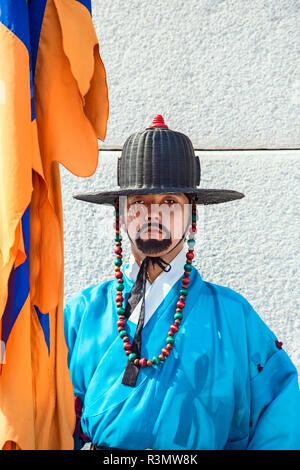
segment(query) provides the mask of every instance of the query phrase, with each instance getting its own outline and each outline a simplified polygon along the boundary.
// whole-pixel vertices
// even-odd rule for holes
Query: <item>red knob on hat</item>
[[[149,126],[150,128],[157,127],[162,127],[167,128],[169,127],[165,124],[164,119],[162,115],[156,115],[153,120],[152,124]]]

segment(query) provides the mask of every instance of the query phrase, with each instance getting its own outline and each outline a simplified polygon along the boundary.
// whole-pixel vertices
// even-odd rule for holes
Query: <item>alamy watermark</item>
[[[192,225],[192,209],[193,205],[190,203],[181,204],[177,202],[170,204],[166,203],[156,204],[157,203],[145,204],[138,200],[128,206],[128,200],[127,196],[119,196],[119,213],[122,218],[122,223],[128,233],[132,239],[136,239],[142,236],[143,239],[156,238],[163,237],[165,239],[173,238],[175,240],[180,240],[185,231],[187,238],[191,232],[190,229]],[[199,209],[197,205],[197,238],[201,238],[203,243],[205,233],[204,230],[204,208],[201,204]],[[173,198],[166,195],[166,200]]]
[[[166,240],[171,238],[174,241],[180,241],[185,230],[185,241],[192,237],[203,246],[206,238],[205,227],[205,206],[201,204],[197,204],[197,210],[196,233],[191,233],[192,215],[192,204],[188,203],[183,205],[176,203],[169,205],[167,203],[146,205],[138,204],[127,205],[128,200],[127,196],[119,196],[119,211],[120,217],[119,230],[124,242],[137,241],[140,237],[145,241],[150,239],[161,240]],[[116,228],[115,224],[115,220],[111,213],[111,208],[103,207],[100,215],[95,211],[97,216],[94,220],[95,226],[100,242],[105,244],[108,236],[113,237]]]

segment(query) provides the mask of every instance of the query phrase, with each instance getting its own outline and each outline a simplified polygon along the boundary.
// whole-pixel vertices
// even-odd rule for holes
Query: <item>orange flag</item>
[[[67,350],[64,338],[63,315],[64,266],[63,225],[59,162],[78,177],[90,176],[95,172],[98,161],[98,138],[104,141],[108,116],[108,95],[105,69],[100,56],[98,40],[92,22],[90,0],[15,0],[11,2],[0,0],[0,311],[0,449],[72,449],[75,424],[74,397],[67,364]]]

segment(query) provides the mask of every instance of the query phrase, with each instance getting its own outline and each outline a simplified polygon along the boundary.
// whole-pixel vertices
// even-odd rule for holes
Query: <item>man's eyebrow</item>
[[[131,196],[130,200],[128,197],[128,201],[131,202],[135,200],[143,199],[143,196],[142,196],[134,195],[136,196]]]

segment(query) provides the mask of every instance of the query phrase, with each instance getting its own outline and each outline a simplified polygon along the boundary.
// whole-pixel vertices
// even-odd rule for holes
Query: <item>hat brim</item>
[[[197,188],[167,188],[163,187],[157,188],[135,188],[130,189],[130,188],[111,191],[105,191],[90,193],[79,194],[73,195],[73,198],[91,203],[114,206],[116,197],[121,196],[135,195],[156,194],[181,193],[187,194],[192,197],[197,196],[197,204],[205,204],[203,205],[223,203],[243,198],[244,194],[234,190]]]

